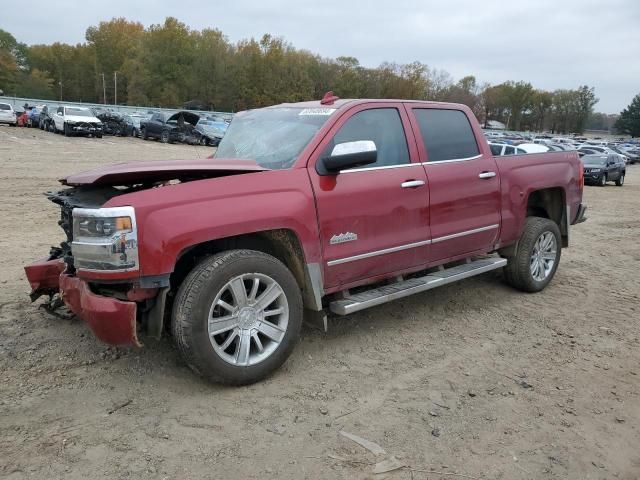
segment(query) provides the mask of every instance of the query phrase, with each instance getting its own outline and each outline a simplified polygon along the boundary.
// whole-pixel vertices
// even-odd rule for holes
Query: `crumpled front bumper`
[[[78,123],[76,124],[70,124],[69,126],[72,132],[75,133],[96,134],[104,132],[102,126],[90,123]]]
[[[56,260],[41,260],[25,267],[25,271],[33,290],[31,295],[32,299],[38,298],[42,293],[54,293],[58,291],[65,304],[76,315],[87,323],[98,339],[108,344],[122,346],[141,346],[136,334],[136,316],[137,304],[132,301],[124,301],[96,294],[91,291],[87,282],[77,277],[62,273],[65,265],[57,258]]]

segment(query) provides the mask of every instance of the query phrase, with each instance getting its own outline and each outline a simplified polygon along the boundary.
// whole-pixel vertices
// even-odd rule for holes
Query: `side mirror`
[[[368,140],[362,140],[342,143],[335,145],[329,157],[324,157],[319,161],[317,170],[320,175],[329,175],[336,174],[345,169],[372,164],[377,161],[377,151],[375,142]]]

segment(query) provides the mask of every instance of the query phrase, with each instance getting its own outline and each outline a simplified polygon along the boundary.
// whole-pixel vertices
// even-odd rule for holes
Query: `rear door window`
[[[511,146],[506,146],[504,155],[514,155],[515,153],[515,148]]]
[[[501,155],[502,150],[502,146],[500,145],[490,145],[490,148],[493,155],[497,156]]]
[[[441,109],[418,109],[413,110],[423,139],[429,162],[467,159],[480,155],[479,149],[470,123],[465,113],[459,110]]]

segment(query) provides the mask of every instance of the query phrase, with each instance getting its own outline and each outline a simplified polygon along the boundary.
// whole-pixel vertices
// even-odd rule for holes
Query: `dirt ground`
[[[574,228],[571,248],[563,252],[560,268],[552,284],[542,294],[521,294],[503,284],[500,273],[491,273],[331,322],[328,335],[307,326],[291,359],[270,380],[244,388],[225,388],[205,383],[183,365],[170,340],[143,339],[145,347],[138,350],[112,349],[97,341],[81,321],[54,318],[30,302],[22,265],[43,256],[63,238],[57,223],[58,209],[41,195],[66,174],[118,161],[206,157],[212,149],[121,138],[85,139],[1,126],[0,131],[0,257],[3,267],[0,277],[0,478],[73,479],[99,478],[164,479],[275,478],[298,479],[531,479],[640,479],[640,166],[629,166],[626,186],[585,187],[589,221]],[[376,456],[342,434],[342,430],[377,443],[387,452]],[[373,474],[375,464],[393,457],[406,467],[383,474]]]

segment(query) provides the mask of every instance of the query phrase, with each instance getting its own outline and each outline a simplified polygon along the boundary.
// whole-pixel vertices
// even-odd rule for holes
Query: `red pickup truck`
[[[321,101],[286,104],[236,114],[213,159],[119,164],[61,179],[68,188],[47,195],[62,208],[60,223],[68,238],[45,259],[25,267],[34,300],[47,293],[53,303],[61,298],[75,314],[85,320],[100,339],[110,344],[140,346],[138,331],[156,337],[169,330],[188,366],[209,380],[233,384],[255,383],[276,369],[289,357],[300,331],[304,313],[344,315],[496,269],[503,269],[506,282],[523,291],[538,292],[549,284],[558,266],[561,249],[569,245],[571,225],[584,221],[583,171],[576,152],[564,152],[494,157],[472,112],[464,105],[403,100],[342,100],[329,94]]]

